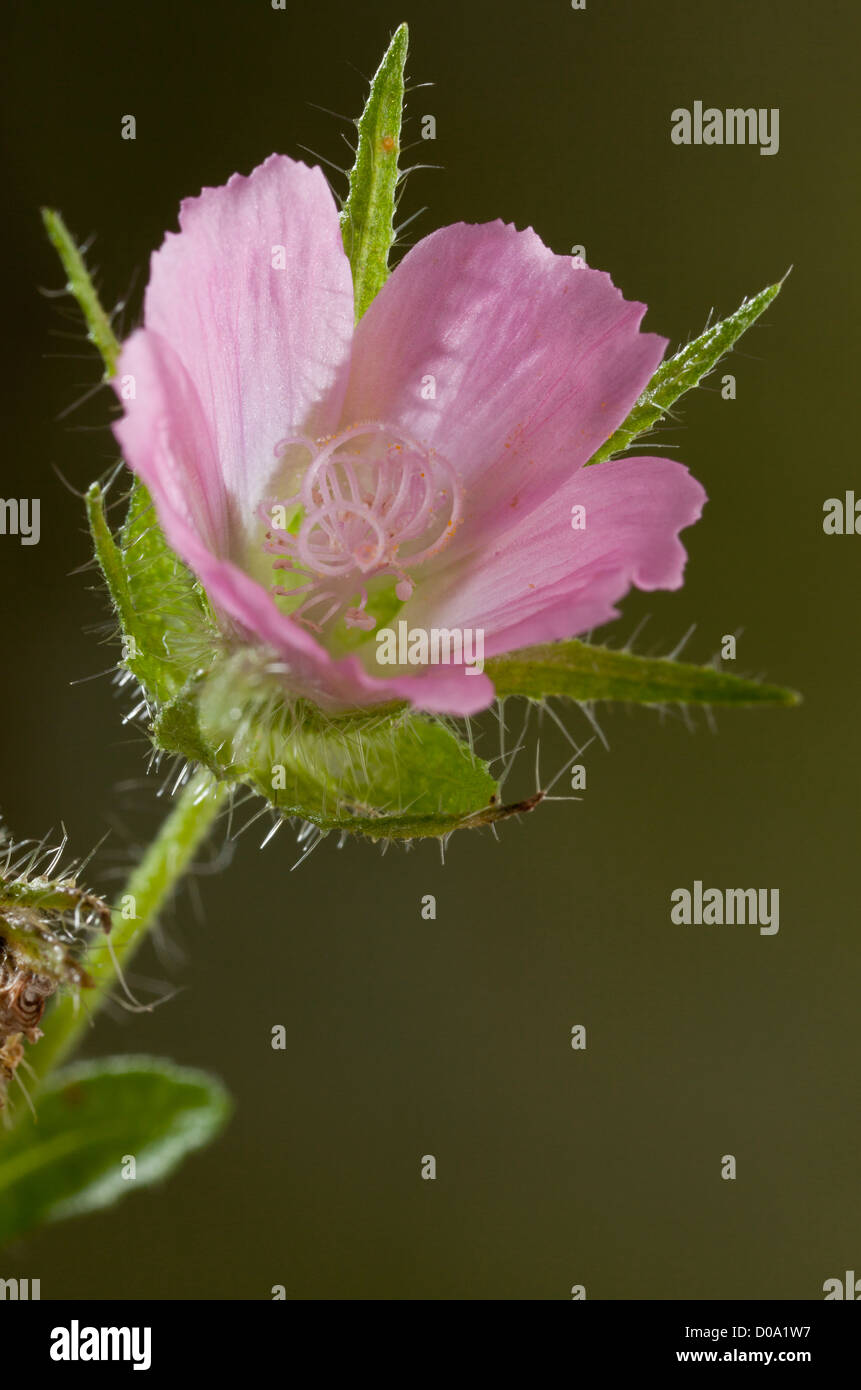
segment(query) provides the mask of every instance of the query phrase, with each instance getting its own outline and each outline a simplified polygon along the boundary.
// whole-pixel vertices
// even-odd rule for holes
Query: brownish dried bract
[[[545,791],[539,791],[519,802],[501,806],[496,804],[496,796],[492,797],[489,805],[465,818],[464,824],[474,826],[488,824],[517,815],[529,813],[539,805],[545,796]]]
[[[24,1056],[23,1036],[19,1033],[9,1035],[0,1046],[0,1109],[5,1107],[5,1097],[9,1084],[15,1076],[16,1069]]]
[[[57,869],[66,844],[65,834],[60,844],[47,849],[44,842],[14,844],[0,824],[0,1111],[5,1107],[9,1085],[24,1057],[24,1042],[36,1043],[41,1035],[40,1024],[47,1000],[61,987],[77,992],[93,983],[83,963],[93,931],[110,931],[112,913],[106,902],[76,883],[79,867],[70,864],[64,872]]]
[[[8,1085],[24,1055],[23,1041],[36,1042],[41,1035],[39,1025],[47,1000],[55,991],[58,983],[48,975],[36,972],[23,966],[13,949],[0,936],[0,1110],[4,1107]]]
[[[91,977],[70,952],[68,945],[40,922],[25,919],[32,916],[19,910],[14,913],[14,925],[0,916],[0,1112],[5,1108],[9,1085],[24,1054],[24,1041],[35,1044],[42,1035],[39,1026],[47,1001],[61,985],[76,990],[93,986]]]
[[[46,975],[17,967],[13,956],[3,948],[3,957],[0,961],[0,1040],[15,1032],[23,1033],[30,1042],[35,1042],[41,1035],[38,1027],[47,1000],[56,990],[56,982]]]

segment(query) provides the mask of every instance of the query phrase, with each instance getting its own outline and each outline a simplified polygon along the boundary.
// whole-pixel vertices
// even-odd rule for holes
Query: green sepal
[[[670,659],[639,656],[629,652],[590,645],[576,639],[525,649],[487,661],[485,671],[494,683],[498,697],[521,695],[537,699],[558,695],[582,702],[607,700],[650,704],[670,703],[747,706],[761,704],[791,706],[800,703],[801,697],[794,691],[742,678],[710,666],[699,666]]]
[[[229,1117],[231,1106],[223,1085],[210,1075],[155,1058],[117,1057],[78,1064],[55,1074],[41,1085],[36,1099],[37,1119],[25,1118],[0,1140],[0,1243],[45,1224],[112,1205],[116,1200],[167,1177],[189,1153],[211,1141]],[[129,1172],[128,1157],[135,1158],[135,1178],[123,1177],[124,1162]]]
[[[773,301],[782,287],[782,281],[766,288],[750,299],[745,299],[739,308],[725,319],[714,325],[660,366],[626,419],[605,444],[587,462],[587,466],[605,461],[629,447],[637,438],[659,423],[679,397],[699,384]]]
[[[217,643],[216,623],[209,602],[201,585],[167,544],[145,485],[135,478],[129,501],[128,512],[118,539],[135,615],[138,645],[147,653],[155,655],[170,678],[171,695],[181,688],[191,667],[209,665]]]
[[[388,277],[388,256],[395,237],[393,225],[399,176],[398,162],[404,93],[404,70],[408,46],[408,27],[403,23],[397,30],[373,79],[363,113],[357,122],[358,138],[355,163],[349,175],[349,189],[341,215],[342,238],[353,274],[355,317],[358,321]]]
[[[286,701],[276,681],[258,668],[261,661],[250,652],[217,661],[207,676],[190,681],[180,696],[159,712],[152,732],[160,748],[203,762],[218,778],[254,787],[281,815],[308,820],[323,830],[345,830],[380,838],[408,838],[443,835],[461,826],[499,818],[506,810],[498,805],[498,788],[485,763],[443,722],[413,713],[400,704],[331,718],[306,701]]]
[[[160,706],[154,713],[150,729],[154,744],[163,751],[178,754],[190,761],[199,763],[222,776],[231,769],[228,761],[221,765],[216,751],[205,742],[200,728],[197,698],[205,677],[196,677],[191,678],[177,696]]]
[[[164,539],[146,488],[137,482],[131,494],[128,512],[118,540],[113,537],[104,512],[104,496],[100,486],[93,483],[86,496],[87,513],[96,556],[106,582],[120,626],[123,648],[123,664],[132,672],[154,704],[170,703],[182,690],[190,669],[209,666],[217,643],[217,633],[205,595]]]

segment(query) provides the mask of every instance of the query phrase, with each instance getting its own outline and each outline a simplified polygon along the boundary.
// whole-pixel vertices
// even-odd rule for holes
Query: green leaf
[[[5,1242],[45,1223],[108,1206],[123,1196],[165,1178],[191,1152],[207,1144],[223,1126],[230,1112],[230,1100],[220,1083],[205,1073],[147,1057],[117,1057],[78,1064],[55,1074],[39,1091],[36,1100],[37,1122],[20,1123],[0,1141],[0,1241]],[[122,1177],[124,1156],[134,1156],[136,1168],[134,1180]]]
[[[668,412],[677,399],[700,382],[773,301],[782,287],[783,281],[768,287],[752,298],[746,299],[732,315],[713,326],[659,367],[627,418],[611,437],[588,461],[588,465],[601,463],[629,447],[635,439],[656,425]]]
[[[563,696],[579,701],[614,700],[649,704],[672,703],[692,703],[730,705],[773,704],[791,706],[800,703],[801,696],[790,690],[745,679],[708,666],[698,666],[669,659],[650,658],[570,640],[526,649],[488,661],[485,668],[499,696],[523,695],[538,699],[550,696]]]
[[[120,351],[120,345],[113,332],[110,319],[101,304],[81,253],[67,229],[60,213],[52,209],[42,208],[42,218],[47,234],[59,257],[67,274],[67,289],[78,302],[88,326],[88,335],[102,357],[105,367],[105,380],[111,379],[115,375]]]
[[[388,277],[388,257],[394,238],[393,222],[399,177],[398,162],[404,93],[404,70],[408,46],[408,27],[403,23],[395,33],[388,49],[373,79],[364,112],[357,123],[358,139],[355,164],[349,175],[349,190],[341,216],[342,237],[353,275],[356,322],[360,318]]]

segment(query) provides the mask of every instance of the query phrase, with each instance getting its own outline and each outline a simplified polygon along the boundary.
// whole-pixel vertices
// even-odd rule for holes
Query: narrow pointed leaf
[[[765,704],[791,706],[800,703],[800,696],[793,691],[728,674],[723,670],[665,659],[640,656],[571,640],[522,650],[487,662],[485,669],[495,685],[498,696],[523,695],[538,699],[550,696],[563,696],[579,701],[625,701],[648,704],[693,703],[720,705],[748,705]]]
[[[388,277],[388,257],[394,238],[393,222],[399,173],[398,161],[404,92],[404,69],[408,45],[408,29],[405,23],[398,28],[373,79],[365,109],[358,122],[358,141],[355,164],[349,175],[349,192],[340,218],[344,245],[352,269],[355,301],[355,318],[359,320]]]
[[[729,317],[714,325],[659,367],[627,418],[606,443],[588,460],[588,464],[596,464],[606,460],[629,447],[637,438],[657,424],[667,413],[678,398],[701,381],[775,299],[782,286],[780,281],[747,300]]]
[[[118,546],[105,519],[102,491],[97,483],[90,488],[85,502],[95,551],[121,625],[126,663],[154,701],[168,700],[177,695],[186,677],[178,672],[177,662],[186,666],[191,653],[196,660],[207,645],[208,612],[205,599],[199,587],[165,542],[145,486],[133,479],[126,519]],[[121,348],[79,250],[58,211],[42,209],[43,224],[66,272],[68,289],[78,303],[88,327],[88,335],[103,359],[106,381],[115,376]]]
[[[114,335],[109,317],[102,306],[84,261],[83,257],[58,211],[42,208],[42,218],[47,234],[59,257],[67,275],[67,288],[79,304],[88,327],[88,336],[100,353],[105,367],[105,380],[115,376],[121,346]]]
[[[207,1144],[219,1131],[230,1114],[230,1101],[222,1085],[210,1075],[152,1058],[118,1057],[75,1065],[57,1073],[40,1088],[36,1099],[37,1121],[28,1118],[0,1139],[0,1243],[49,1222],[108,1206],[126,1195],[165,1178],[190,1152]],[[128,1156],[135,1159],[135,1178],[123,1178],[124,1163],[129,1172]]]

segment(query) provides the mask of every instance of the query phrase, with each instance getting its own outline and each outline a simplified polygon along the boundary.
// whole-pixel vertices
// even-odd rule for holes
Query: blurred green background
[[[289,828],[260,853],[264,821],[238,840],[229,872],[207,873],[225,847],[221,835],[132,972],[183,990],[153,1015],[100,1016],[86,1053],[150,1052],[216,1070],[237,1098],[226,1134],[161,1188],[134,1194],[115,1210],[46,1230],[2,1252],[0,1275],[41,1278],[43,1297],[267,1298],[274,1283],[305,1299],[557,1299],[582,1282],[589,1298],[821,1298],[823,1280],[861,1267],[857,871],[857,579],[861,538],[823,535],[822,501],[861,484],[855,440],[858,305],[857,6],[762,0],[593,0],[579,13],[566,0],[270,5],[269,0],[18,4],[7,7],[6,154],[3,495],[42,497],[41,545],[0,537],[3,603],[1,808],[17,835],[40,835],[63,819],[77,852],[111,832],[89,876],[106,890],[159,820],[158,778],[145,778],[146,745],[105,676],[117,649],[87,630],[106,616],[93,576],[70,573],[89,557],[81,506],[56,474],[80,490],[115,461],[107,391],[63,415],[100,377],[68,303],[38,297],[62,280],[37,218],[40,203],[59,207],[80,239],[96,234],[90,257],[108,304],[127,298],[126,328],[136,321],[150,253],[175,221],[179,199],[252,167],[274,150],[349,163],[338,120],[311,103],[354,117],[393,27],[410,22],[412,82],[412,159],[444,166],[409,178],[402,213],[428,205],[410,237],[455,220],[530,223],[558,253],[583,243],[589,260],[650,308],[645,326],[680,343],[794,265],[784,293],[731,359],[738,399],[722,401],[717,377],[686,402],[655,448],[688,463],[711,497],[701,525],[686,533],[689,577],[679,594],[632,595],[610,637],[621,642],[648,613],[640,650],[668,651],[695,622],[687,654],[705,660],[739,628],[738,668],[804,691],[803,708],[718,713],[717,729],[644,710],[602,712],[610,752],[592,745],[584,801],[549,805],[499,833],[455,837],[443,866],[433,843],[406,852],[327,840],[297,872]],[[669,892],[698,878],[708,885],[779,887],[781,932],[670,925]],[[671,145],[670,111],[704,104],[780,108],[780,152]],[[540,733],[544,781],[567,757],[563,735],[546,718]],[[437,116],[436,144],[419,141],[421,115]],[[573,708],[565,718],[573,736],[589,736],[584,716]],[[420,1157],[437,1156],[438,1180],[420,1180]],[[720,1179],[722,1154],[737,1156],[738,1180]],[[588,1027],[588,1050],[571,1051],[573,1024]],[[136,142],[119,138],[125,113],[137,116]],[[269,1046],[275,1023],[287,1026],[287,1052]],[[437,896],[436,922],[419,917],[425,893]],[[531,741],[519,782],[534,787]]]

